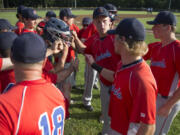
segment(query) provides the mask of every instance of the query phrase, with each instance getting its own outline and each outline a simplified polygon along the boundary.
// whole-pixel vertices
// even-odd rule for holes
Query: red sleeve
[[[53,67],[53,66],[49,60],[47,59],[45,64],[43,68],[43,72],[42,77],[48,81],[53,83],[56,84],[57,80],[57,75],[52,73],[49,73],[49,72]]]
[[[96,33],[97,33],[97,31],[95,26],[92,22],[86,29],[84,33],[82,34],[82,38],[87,40],[89,38]]]
[[[156,42],[154,43],[150,43],[148,46],[148,50],[147,54],[143,57],[145,60],[150,60],[151,58],[151,54],[152,56],[153,49],[156,45],[160,44],[160,42]]]
[[[180,77],[180,41],[177,41],[177,44],[173,46],[175,48],[173,50],[175,51],[174,55],[175,54],[174,58],[175,56],[174,60],[175,58],[174,62],[175,61],[176,70],[178,73]]]
[[[1,58],[0,58],[0,72],[2,68],[3,59]]]
[[[70,27],[70,30],[76,31],[77,35],[78,35],[80,30],[79,27],[74,24],[73,23]]]
[[[86,48],[84,52],[86,54],[92,54],[92,49],[91,51],[92,44],[94,40],[93,41],[94,36],[92,37],[91,37],[87,40],[85,41],[84,45],[86,45]]]
[[[130,82],[131,93],[133,98],[133,106],[130,119],[130,122],[142,122],[146,124],[155,124],[156,110],[156,97],[157,87],[154,79],[152,77],[154,76],[149,76],[145,78],[141,77],[141,79],[139,79],[139,77],[135,75],[132,75],[132,78]]]

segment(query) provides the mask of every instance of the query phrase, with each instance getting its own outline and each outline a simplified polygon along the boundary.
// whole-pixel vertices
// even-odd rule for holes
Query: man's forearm
[[[75,37],[74,42],[75,40],[76,49],[79,51],[77,52],[84,53],[84,51],[86,47],[78,37]]]
[[[57,74],[58,78],[57,79],[57,83],[59,83],[66,79],[74,70],[73,66],[68,67],[70,68],[65,69],[62,71],[58,73]]]
[[[10,59],[11,58],[3,58],[2,62],[2,66],[1,71],[6,70],[13,69],[13,64]]]
[[[141,123],[137,133],[136,135],[154,135],[155,129],[155,124],[147,124]]]

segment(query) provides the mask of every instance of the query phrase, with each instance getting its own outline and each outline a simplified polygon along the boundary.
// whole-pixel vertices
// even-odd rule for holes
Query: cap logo
[[[103,9],[99,8],[99,12],[102,13],[103,11]]]
[[[133,38],[132,35],[129,35],[129,39],[132,39]]]

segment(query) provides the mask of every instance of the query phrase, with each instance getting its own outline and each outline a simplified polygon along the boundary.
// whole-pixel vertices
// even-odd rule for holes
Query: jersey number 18
[[[55,108],[54,108],[52,113],[51,116],[53,127],[52,134],[51,133],[50,124],[47,112],[44,113],[40,115],[39,122],[38,121],[39,129],[42,130],[42,135],[59,135],[63,135],[64,125],[64,121],[65,113],[63,107],[59,106]]]

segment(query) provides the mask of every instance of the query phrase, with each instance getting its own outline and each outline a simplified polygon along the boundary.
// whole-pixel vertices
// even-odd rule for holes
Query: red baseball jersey
[[[0,72],[2,68],[3,59],[1,58],[0,58]]]
[[[82,37],[82,36],[86,29],[84,28],[82,28],[79,32],[78,36],[80,40]]]
[[[16,34],[19,35],[21,34],[23,29],[24,29],[24,23],[20,21],[19,20],[16,24],[17,28],[15,31]]]
[[[16,82],[15,79],[14,70],[6,70],[4,71],[0,71],[0,94],[4,92],[3,91],[7,86],[9,83],[15,83]]]
[[[121,59],[119,55],[115,54],[114,49],[114,37],[113,35],[109,35],[104,38],[105,39],[100,39],[99,34],[97,33],[89,38],[85,43],[86,47],[85,52],[87,54],[91,54],[94,58],[97,64],[103,67],[113,71],[116,71],[116,68],[117,64]],[[107,86],[109,86],[113,84],[107,80],[100,75],[100,80]]]
[[[163,96],[172,96],[175,91],[179,85],[178,85],[180,73],[180,41],[178,40],[175,41],[163,47],[161,42],[156,42],[148,45],[149,49],[149,50],[147,54],[144,58],[146,59],[150,59],[151,61],[151,69],[154,76],[156,80],[158,88],[158,93],[162,95]]]
[[[89,25],[88,26],[85,31],[82,35],[81,38],[85,39],[86,40],[92,36],[93,35],[97,33],[97,30],[94,24],[92,23]]]
[[[72,47],[69,47],[68,54],[66,59],[66,63],[72,62],[70,61],[73,59],[75,59],[75,52]],[[79,29],[78,26],[77,26],[74,24],[73,23],[70,27],[70,30],[72,30],[76,32],[78,34],[79,33]]]
[[[34,30],[32,31],[29,30],[24,28],[24,30],[23,28],[21,35],[23,33],[32,32],[36,34],[37,34],[37,31]]]
[[[56,84],[57,80],[57,74],[50,73],[49,71],[52,69],[53,69],[53,65],[52,64],[47,57],[45,64],[43,68],[43,72],[42,77],[48,81],[53,83]]]
[[[27,134],[36,135],[54,134],[63,135],[64,130],[65,110],[65,100],[61,92],[51,83],[50,83],[43,79],[38,79],[40,80],[26,81],[25,81],[18,83],[12,87],[9,91],[1,95],[0,96],[0,133],[4,135],[23,135]]]
[[[123,68],[119,63],[118,68],[115,74],[115,79],[112,88],[111,92],[109,110],[109,114],[111,118],[111,128],[119,133],[123,135],[127,135],[128,130],[130,123],[138,123],[142,122],[146,124],[155,124],[156,108],[156,98],[157,88],[155,80],[151,72],[150,68],[146,63],[146,62],[142,60],[134,64],[132,64]]]

